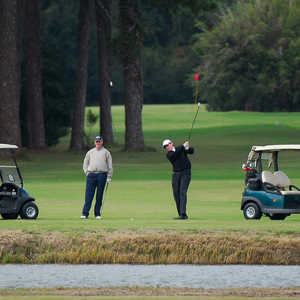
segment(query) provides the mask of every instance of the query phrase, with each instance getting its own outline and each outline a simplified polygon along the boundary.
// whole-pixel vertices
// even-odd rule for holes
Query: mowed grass
[[[113,157],[114,173],[113,179],[104,197],[103,220],[95,221],[92,210],[89,220],[79,220],[84,199],[85,177],[82,171],[82,163],[85,153],[74,153],[68,151],[69,136],[62,138],[60,144],[49,151],[41,152],[26,152],[20,156],[20,163],[25,181],[25,187],[36,200],[40,210],[39,218],[35,221],[17,220],[0,220],[0,229],[38,231],[58,231],[74,233],[104,229],[112,231],[129,229],[140,231],[146,230],[179,231],[197,232],[201,230],[236,231],[263,231],[283,233],[300,232],[300,215],[294,215],[283,221],[272,221],[265,217],[258,221],[245,221],[240,208],[241,194],[243,190],[244,174],[240,166],[246,159],[252,145],[279,144],[299,144],[300,113],[207,112],[202,105],[192,136],[191,144],[195,149],[195,154],[191,158],[193,167],[191,184],[188,195],[188,212],[190,219],[186,221],[175,221],[171,218],[177,215],[171,189],[171,166],[161,148],[161,141],[165,138],[171,138],[176,144],[180,144],[187,138],[196,109],[194,105],[145,105],[143,111],[143,126],[146,145],[156,148],[157,152],[128,153],[123,151],[124,139],[124,108],[120,106],[112,107],[115,136],[117,145],[110,149]],[[293,184],[300,185],[300,153],[290,153],[283,156],[280,166],[291,178]],[[96,125],[92,130],[92,137],[99,133],[99,129]],[[92,108],[96,114],[99,109]]]

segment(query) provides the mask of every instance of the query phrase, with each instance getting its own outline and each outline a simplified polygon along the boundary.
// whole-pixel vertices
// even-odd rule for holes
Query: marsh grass
[[[60,234],[46,234],[42,236],[22,233],[7,241],[0,249],[0,263],[49,264],[196,264],[200,265],[217,264],[250,264],[295,265],[300,263],[300,255],[299,251],[300,243],[300,238],[289,238],[246,236],[235,234],[228,236],[220,234],[187,234],[183,235],[173,234],[148,234],[136,235],[127,233],[117,236],[107,234],[106,237],[98,237],[94,235],[84,236],[67,236]],[[1,238],[6,238],[2,234]]]

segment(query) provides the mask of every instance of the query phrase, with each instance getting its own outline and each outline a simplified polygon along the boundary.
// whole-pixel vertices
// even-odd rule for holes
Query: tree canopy
[[[280,111],[291,111],[300,110],[300,0],[258,0],[256,1],[239,1],[234,7],[225,9],[219,15],[219,22],[213,29],[197,35],[197,41],[194,49],[199,55],[199,68],[201,76],[200,89],[201,97],[208,102],[210,110],[226,110]]]

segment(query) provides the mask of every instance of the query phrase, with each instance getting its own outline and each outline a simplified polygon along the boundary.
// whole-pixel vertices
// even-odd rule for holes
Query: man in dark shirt
[[[194,154],[194,149],[189,146],[189,141],[187,141],[182,145],[175,147],[172,141],[168,139],[163,141],[162,145],[165,150],[168,151],[166,156],[173,166],[172,184],[174,199],[175,199],[178,215],[175,219],[179,220],[188,219],[186,212],[187,196],[187,192],[188,188],[191,178],[191,163],[188,158],[187,154]]]

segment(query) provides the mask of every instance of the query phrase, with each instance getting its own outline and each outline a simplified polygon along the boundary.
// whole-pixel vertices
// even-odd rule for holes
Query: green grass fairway
[[[0,230],[59,231],[74,233],[104,229],[113,231],[130,229],[139,231],[148,230],[168,230],[196,232],[200,230],[260,231],[282,233],[300,233],[300,215],[294,215],[283,221],[272,221],[265,217],[258,221],[245,221],[240,208],[241,194],[243,190],[244,174],[240,166],[246,159],[252,145],[300,143],[300,113],[207,112],[202,105],[192,136],[191,145],[195,147],[195,153],[191,158],[193,167],[191,184],[188,196],[188,212],[190,219],[186,221],[176,221],[172,220],[176,213],[171,186],[171,166],[161,148],[161,141],[165,138],[172,138],[176,144],[183,143],[188,134],[196,109],[194,105],[145,105],[143,112],[143,125],[146,145],[157,148],[157,152],[129,153],[121,150],[124,143],[124,108],[120,106],[112,107],[115,135],[118,145],[110,149],[113,157],[114,175],[105,198],[103,220],[97,221],[92,217],[87,220],[79,220],[84,199],[85,177],[82,171],[82,163],[85,153],[72,153],[67,151],[69,136],[62,138],[60,144],[49,151],[41,152],[37,151],[25,152],[20,158],[20,164],[25,181],[25,187],[37,201],[40,211],[39,217],[36,221],[14,220],[0,220]],[[290,177],[294,185],[300,185],[300,153],[291,153],[282,157],[281,167]],[[99,129],[95,127],[91,129],[93,137],[98,134]]]

